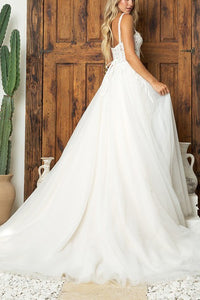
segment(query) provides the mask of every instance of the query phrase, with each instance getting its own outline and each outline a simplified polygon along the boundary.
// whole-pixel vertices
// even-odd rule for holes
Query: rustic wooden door
[[[29,100],[27,102],[26,155],[25,198],[34,190],[38,176],[37,169],[41,162],[41,156],[55,156],[52,167],[59,158],[66,144],[83,113],[99,87],[104,75],[104,61],[100,50],[101,38],[100,28],[103,17],[103,11],[106,0],[80,0],[76,1],[60,0],[45,0],[43,4],[39,1],[29,0],[28,34],[36,39],[28,42],[28,64],[27,96]],[[160,80],[168,85],[170,90],[177,124],[180,141],[192,141],[194,152],[200,149],[197,139],[199,135],[199,127],[192,136],[192,126],[196,128],[197,124],[192,123],[192,116],[200,117],[191,110],[197,97],[192,101],[192,56],[198,55],[192,51],[192,2],[187,0],[150,0],[140,0],[140,19],[137,30],[141,32],[144,40],[142,51],[144,55],[141,59],[148,69]],[[36,10],[41,19],[37,19],[38,23],[31,27]],[[34,125],[34,118],[30,117],[33,112],[33,107],[35,115],[38,107],[39,111]],[[31,89],[32,84],[34,86],[35,98]],[[200,168],[200,160],[196,157],[199,170]],[[35,77],[31,77],[29,73],[34,73]],[[193,30],[199,30],[193,26]],[[35,60],[38,53],[38,61]],[[32,67],[37,65],[37,69]],[[37,31],[41,34],[36,35]],[[30,118],[32,122],[30,127]]]
[[[83,113],[100,85],[103,78],[104,72],[103,58],[100,52],[101,36],[101,32],[100,28],[102,21],[105,0],[87,1],[83,0],[75,1],[51,0],[46,0],[44,4],[44,75],[43,88],[43,114],[42,151],[43,155],[51,156],[55,157],[54,164],[59,158],[66,144]]]

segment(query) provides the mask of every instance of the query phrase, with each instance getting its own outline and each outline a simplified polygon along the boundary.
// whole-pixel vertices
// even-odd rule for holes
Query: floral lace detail
[[[124,47],[122,42],[120,42],[116,47],[112,48],[111,47],[113,56],[113,61],[121,62],[126,60],[125,54]]]

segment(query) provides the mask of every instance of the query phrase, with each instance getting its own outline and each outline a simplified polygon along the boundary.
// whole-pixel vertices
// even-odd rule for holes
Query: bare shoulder
[[[124,14],[122,18],[121,23],[122,27],[132,27],[133,25],[133,19],[132,15],[128,14]]]
[[[125,51],[127,59],[128,59],[130,55],[131,58],[134,53],[135,55],[134,33],[134,21],[132,15],[128,14],[124,14],[122,19],[121,26],[122,39],[124,46]]]

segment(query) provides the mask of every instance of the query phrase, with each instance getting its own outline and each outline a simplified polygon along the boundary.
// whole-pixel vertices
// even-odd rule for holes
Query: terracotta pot
[[[10,217],[11,216],[11,212],[15,198],[16,194],[15,189],[11,181],[13,174],[9,174],[7,175],[0,175],[0,225],[1,225],[7,221]]]

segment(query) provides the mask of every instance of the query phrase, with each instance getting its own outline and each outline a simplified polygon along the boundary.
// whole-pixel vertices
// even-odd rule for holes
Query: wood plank
[[[178,35],[177,24],[178,20],[177,9],[177,1],[179,0],[170,1],[166,0],[162,0],[161,3],[161,14],[160,18],[161,22],[161,41],[164,42],[169,41],[173,42],[177,42],[178,40]]]
[[[101,25],[101,21],[99,13],[100,9],[100,0],[94,0],[96,1],[89,0],[88,2],[87,9],[88,13],[87,24],[87,42],[90,41],[94,40],[97,41],[101,39],[101,33],[100,29]],[[98,15],[98,19],[97,17]]]
[[[42,94],[43,86],[42,77],[43,59],[41,50],[43,46],[43,2],[38,0],[28,0],[27,3],[27,64],[26,71],[27,69],[26,92],[26,109],[25,132],[25,165],[24,188],[24,199],[25,201],[36,187],[36,183],[38,178],[38,167],[41,163],[42,142],[41,138],[42,118]]]
[[[69,45],[68,48],[65,44],[61,50],[60,46],[56,46],[55,50],[44,55],[50,60],[58,60],[59,63],[63,62],[67,60],[73,63],[94,63],[94,62],[103,64],[104,60],[103,56],[100,49],[100,45],[96,44],[80,44],[76,46],[74,45]],[[143,53],[145,58],[141,57],[144,63],[151,62],[158,63],[160,62],[165,63],[177,63],[178,59],[178,43],[158,43],[160,44],[154,43],[144,43]]]
[[[198,178],[198,183],[200,183],[200,87],[199,89],[200,81],[200,50],[199,46],[200,36],[200,0],[195,0],[197,1],[192,1],[192,45],[195,49],[195,53],[192,56],[192,147],[191,145],[192,151],[190,151],[194,154],[195,158],[194,170]],[[200,197],[200,184],[198,184],[197,191],[198,197]]]
[[[160,42],[160,4],[160,0],[155,0],[153,1],[147,1],[147,11],[148,25],[149,23],[148,30],[148,41],[151,42]]]
[[[67,142],[71,135],[73,130],[72,125],[72,118],[74,102],[73,95],[73,91],[74,69],[74,64],[56,64],[56,80],[57,84],[56,103],[56,110],[55,114],[56,114],[55,126],[56,140],[55,159],[57,161],[60,157],[65,147]]]
[[[56,134],[56,126],[55,128],[56,120],[56,95],[57,91],[56,70],[56,61],[49,59],[47,54],[45,54],[44,57],[44,67],[43,74],[44,72],[43,85],[43,119],[42,142],[42,155],[45,156],[51,156],[55,157],[56,153],[55,154]],[[52,167],[54,166],[55,162],[53,159],[52,163]],[[51,76],[48,75],[51,74]]]
[[[74,130],[80,119],[82,115],[87,107],[86,100],[86,90],[85,86],[86,82],[86,65],[84,64],[74,64],[74,78],[73,97],[73,101],[72,120],[72,126],[73,130]]]
[[[66,1],[61,0],[57,0],[56,13],[56,22],[57,26],[56,35],[56,42],[66,42],[70,43],[73,38],[73,13],[72,15],[73,9],[73,2],[69,0],[64,0]]]
[[[147,300],[147,285],[138,285],[132,286],[128,284],[124,287],[121,287],[118,283],[114,284],[109,282],[102,284],[97,284],[92,282],[76,284],[77,283],[65,282],[63,285],[62,290],[59,297],[59,300],[85,300],[83,299],[92,300],[96,299],[113,300]]]
[[[57,38],[57,32],[58,32],[56,24],[57,16],[57,10],[56,12],[57,5],[57,1],[53,0],[47,0],[49,1],[44,1],[44,48],[46,51],[50,51],[50,52],[54,50],[55,45]]]
[[[178,89],[178,96],[177,94],[178,102],[178,108],[180,117],[177,121],[177,125],[179,129],[179,138],[181,142],[191,142],[191,52],[181,52],[181,50],[186,49],[191,49],[191,1],[182,0],[178,2],[179,20],[178,19],[179,35],[178,70],[178,82],[180,85]]]
[[[88,41],[87,40],[87,15],[88,17],[87,8],[87,1],[83,0],[78,0],[80,1],[74,1],[73,4],[74,8],[73,9],[73,15],[74,19],[73,30],[74,36],[73,41],[75,44]],[[94,3],[97,1],[93,1]]]
[[[87,73],[86,78],[87,82],[86,87],[86,101],[87,101],[86,105],[88,106],[98,89],[102,81],[104,73],[103,65],[102,64],[98,64],[94,63],[96,64],[87,64],[86,71]]]

